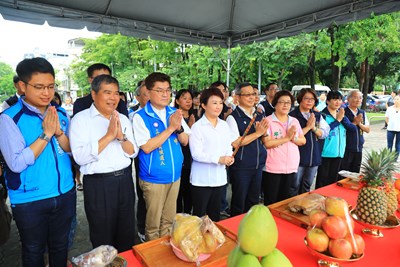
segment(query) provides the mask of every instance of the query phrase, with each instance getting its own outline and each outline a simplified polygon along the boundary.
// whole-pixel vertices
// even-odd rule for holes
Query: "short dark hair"
[[[94,71],[99,70],[103,70],[103,69],[107,70],[110,74],[111,76],[112,74],[111,69],[106,65],[102,63],[96,63],[92,65],[87,68],[87,74],[89,78],[92,78]]]
[[[171,87],[171,80],[169,75],[159,72],[153,72],[146,77],[145,82],[146,87],[150,90],[153,89],[154,86],[156,82],[168,82]]]
[[[127,101],[127,96],[125,92],[119,91],[119,95],[120,97],[123,96],[124,97],[124,101]]]
[[[91,84],[91,90],[92,90],[97,94],[100,90],[100,88],[103,83],[106,84],[116,84],[118,87],[118,91],[119,89],[119,83],[117,79],[109,75],[103,74],[102,75],[96,76],[93,80]]]
[[[276,106],[278,101],[280,97],[285,96],[289,96],[291,101],[291,104],[293,104],[295,99],[294,98],[290,91],[286,90],[280,90],[282,91],[278,91],[275,95],[271,104],[275,107]]]
[[[266,86],[263,91],[265,92],[269,91],[271,85],[277,85],[277,83],[275,82],[269,82]]]
[[[61,106],[62,105],[62,101],[61,97],[58,92],[55,92],[53,99],[53,100],[56,104]],[[56,103],[54,99],[57,99],[58,100],[60,104],[57,103],[57,101]]]
[[[236,95],[240,95],[242,91],[242,88],[249,86],[253,87],[254,89],[254,86],[248,82],[244,82],[242,83],[236,84],[235,89],[234,91]]]
[[[222,99],[222,101],[224,100],[224,96],[221,91],[221,90],[215,87],[210,87],[210,88],[203,90],[200,97],[200,104],[202,104],[207,105],[208,101],[211,96],[216,96]]]
[[[213,87],[217,87],[221,85],[223,86],[226,91],[227,87],[226,83],[225,83],[221,81],[215,81],[217,82],[213,82],[210,86],[209,88]]]
[[[341,99],[343,98],[342,94],[338,91],[336,90],[332,90],[327,94],[327,98],[326,100],[328,101],[332,99]]]
[[[33,74],[38,73],[50,73],[55,78],[55,74],[53,66],[45,59],[40,57],[35,57],[37,58],[25,59],[23,60],[17,65],[16,70],[18,76],[21,81],[26,82],[30,81],[32,77]]]
[[[21,80],[20,79],[18,75],[14,75],[13,78],[13,83],[17,83]]]
[[[191,91],[187,89],[182,89],[178,91],[177,92],[175,96],[174,107],[178,108],[179,110],[179,103],[178,105],[176,101],[183,95],[187,93],[189,93],[193,100],[193,95]]]
[[[313,95],[314,100],[314,104],[315,106],[318,105],[318,98],[315,92],[312,88],[302,88],[296,98],[297,102],[298,103],[300,104],[306,94],[309,93]]]
[[[202,93],[198,91],[192,91],[192,97],[194,98],[200,95]]]

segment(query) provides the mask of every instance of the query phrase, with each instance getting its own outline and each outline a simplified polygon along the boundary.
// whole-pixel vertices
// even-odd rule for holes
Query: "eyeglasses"
[[[285,106],[290,106],[291,104],[291,102],[289,101],[278,101],[277,103],[282,105]]]
[[[41,84],[33,85],[26,82],[23,82],[26,84],[31,86],[35,89],[39,91],[43,91],[47,88],[50,92],[51,91],[57,90],[58,86],[56,83],[52,84],[51,84],[47,86]]]
[[[249,93],[247,94],[237,94],[240,96],[248,97],[253,96],[254,96],[254,97],[258,95],[257,93]]]
[[[313,98],[304,97],[303,100],[306,101],[310,101],[314,102],[316,100]]]
[[[155,92],[160,95],[163,95],[164,93],[167,94],[171,94],[172,90],[170,89],[150,89],[150,90]]]

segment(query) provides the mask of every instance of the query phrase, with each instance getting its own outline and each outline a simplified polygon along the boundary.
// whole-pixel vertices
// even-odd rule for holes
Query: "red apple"
[[[348,203],[343,198],[335,197],[327,197],[325,201],[325,208],[326,212],[330,215],[334,215],[339,216],[344,218],[345,216],[349,214]]]
[[[327,250],[328,248],[329,242],[329,238],[323,230],[318,228],[313,228],[309,230],[308,230],[306,235],[306,239],[309,247],[319,252],[323,252]]]
[[[365,248],[365,244],[364,240],[361,235],[356,234],[352,234],[354,235],[347,235],[345,239],[349,241],[352,247],[353,254],[360,255],[362,255],[364,252]]]
[[[334,216],[329,216],[322,221],[322,228],[325,232],[330,238],[335,239],[344,238],[347,234],[348,230],[347,229],[347,225],[343,219],[341,217],[333,215]]]
[[[334,257],[341,259],[350,259],[352,255],[353,252],[351,244],[348,240],[344,239],[331,239],[329,243],[329,253]]]
[[[317,209],[315,209],[311,211],[309,215],[310,225],[314,227],[321,228],[322,220],[327,217],[328,217],[328,214],[323,210]]]

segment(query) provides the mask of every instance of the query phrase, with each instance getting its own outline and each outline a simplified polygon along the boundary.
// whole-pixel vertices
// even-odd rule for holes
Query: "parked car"
[[[379,110],[380,111],[386,111],[386,104],[389,99],[392,96],[388,95],[379,95],[369,94],[368,96],[372,97],[374,99],[375,103],[375,104]]]
[[[366,106],[366,111],[371,112],[379,112],[380,110],[377,104],[377,103],[373,97],[369,95],[367,95]]]

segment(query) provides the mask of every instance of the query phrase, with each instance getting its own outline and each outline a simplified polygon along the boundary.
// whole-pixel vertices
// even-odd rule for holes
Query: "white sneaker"
[[[138,234],[139,239],[141,242],[142,243],[146,242],[145,235],[140,233],[139,231]]]

